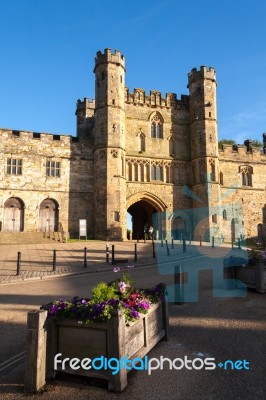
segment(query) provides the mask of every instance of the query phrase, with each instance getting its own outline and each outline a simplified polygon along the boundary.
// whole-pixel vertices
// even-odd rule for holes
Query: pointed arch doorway
[[[161,223],[161,213],[165,211],[165,206],[162,201],[154,196],[152,198],[150,195],[144,194],[142,195],[138,194],[138,195],[130,197],[127,202],[127,212],[131,215],[132,219],[132,239],[144,239],[144,231],[149,229],[149,225],[154,227],[154,235],[156,232],[166,228],[162,228]],[[158,216],[155,215],[158,213]]]
[[[42,231],[49,232],[58,231],[58,219],[59,209],[58,204],[54,199],[50,199],[46,198],[48,199],[43,200],[40,205],[39,224],[39,230]]]

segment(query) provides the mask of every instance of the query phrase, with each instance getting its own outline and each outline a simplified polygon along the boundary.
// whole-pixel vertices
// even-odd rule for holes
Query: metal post
[[[155,258],[155,244],[153,240],[152,244],[153,250],[153,258]]]
[[[139,233],[137,231],[137,244],[139,241]]]
[[[200,246],[202,246],[202,239],[200,235]]]
[[[170,254],[167,240],[165,241],[166,243],[167,255],[170,256]]]
[[[112,265],[116,264],[115,263],[115,258],[114,260],[115,256],[115,249],[114,251],[115,246],[113,244],[112,247]]]
[[[107,243],[106,246],[106,263],[109,263],[109,243]]]
[[[161,247],[163,247],[163,236],[161,236]]]
[[[133,245],[135,246],[134,253],[134,261],[137,261],[137,244]]]
[[[87,266],[87,247],[85,247],[84,250],[84,268],[88,267]]]
[[[240,237],[239,239],[238,237],[238,249],[241,249]]]
[[[184,237],[183,242],[183,253],[187,252],[186,251],[186,241]]]
[[[190,234],[190,245],[191,243],[191,232]]]
[[[17,274],[16,274],[17,276],[20,275],[21,265],[21,252],[18,252],[17,255]]]
[[[175,281],[175,304],[178,305],[183,305],[184,303],[184,275],[182,267],[179,265],[175,267],[175,273],[174,277]]]
[[[174,249],[174,240],[172,236],[172,249]]]
[[[57,270],[56,269],[56,250],[53,250],[53,271]]]
[[[144,243],[146,243],[146,233],[144,231]]]
[[[214,248],[214,235],[212,238],[212,248]]]
[[[232,250],[233,248],[233,238],[231,244]]]
[[[181,232],[180,237],[180,243],[182,243],[182,238],[183,240],[182,234]]]

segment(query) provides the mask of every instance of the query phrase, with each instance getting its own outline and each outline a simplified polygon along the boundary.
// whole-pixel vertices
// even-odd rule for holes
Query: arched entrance
[[[183,218],[182,216],[178,216],[172,219],[172,237],[177,240],[177,239],[186,238],[187,234],[187,224],[185,218]]]
[[[132,232],[133,230],[132,239],[138,239],[136,238],[143,239],[144,237],[144,233],[145,229],[149,230],[149,226],[154,226],[154,235],[156,235],[156,231],[162,230],[161,222],[159,220],[161,216],[160,213],[165,211],[165,207],[162,201],[154,196],[147,194],[140,194],[130,197],[127,202],[127,212],[131,215],[132,219]],[[154,214],[159,213],[157,219]]]
[[[58,231],[58,216],[59,212],[58,204],[55,200],[51,199],[46,199],[41,202],[40,206],[39,223],[39,230],[48,232],[53,231]]]
[[[24,227],[24,204],[22,200],[18,198],[12,197],[7,200],[4,205],[4,216],[3,231],[12,232],[16,232],[23,231]]]

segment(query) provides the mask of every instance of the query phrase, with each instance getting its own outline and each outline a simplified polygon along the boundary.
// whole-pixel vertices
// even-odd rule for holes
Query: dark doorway
[[[129,207],[127,211],[132,217],[132,239],[144,239],[144,230],[145,226],[148,226],[148,228],[153,225],[153,214],[157,212],[157,211],[153,205],[148,202],[144,200],[140,200]]]

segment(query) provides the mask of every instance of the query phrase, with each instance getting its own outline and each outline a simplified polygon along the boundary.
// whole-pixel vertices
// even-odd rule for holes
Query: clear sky
[[[132,92],[135,87],[160,90],[163,94],[174,91],[179,96],[187,93],[187,73],[193,68],[203,65],[212,66],[216,69],[218,85],[217,91],[219,139],[230,138],[239,143],[248,138],[261,140],[262,134],[266,129],[266,22],[266,2],[262,0],[193,0],[187,1],[167,0],[0,0],[1,29],[0,42],[1,53],[0,72],[0,93],[1,97],[0,118],[0,127],[6,128],[75,135],[75,105],[78,98],[94,98],[94,58],[97,51],[107,48],[120,50],[126,58],[126,83]]]

